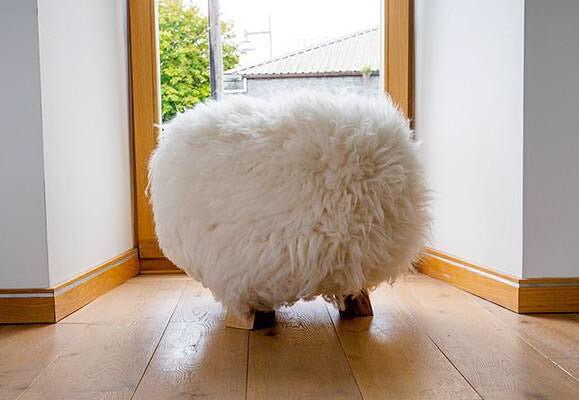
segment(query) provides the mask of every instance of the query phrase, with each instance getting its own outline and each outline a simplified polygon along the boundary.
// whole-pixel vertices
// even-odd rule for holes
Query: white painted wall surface
[[[39,0],[39,25],[43,118],[44,154],[50,284],[54,285],[71,278],[133,247],[133,232],[129,132],[126,1],[113,0]]]
[[[45,210],[41,120],[40,75],[38,49],[38,37],[36,0],[1,0],[0,5],[0,92],[0,219],[0,288],[15,288],[46,287],[48,283],[48,269]]]
[[[569,0],[526,0],[525,40],[525,91],[524,188],[524,277],[579,277],[579,270],[577,251],[579,244],[579,1]]]
[[[415,4],[416,86],[416,134],[423,143],[423,153],[429,183],[434,192],[433,212],[432,247],[492,269],[520,277],[522,273],[523,135],[523,76],[524,0],[417,0]]]

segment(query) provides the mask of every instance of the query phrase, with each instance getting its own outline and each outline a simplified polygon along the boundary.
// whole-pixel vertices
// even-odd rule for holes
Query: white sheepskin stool
[[[311,93],[293,93],[266,100],[240,96],[200,105],[178,116],[165,126],[150,162],[150,193],[158,239],[163,252],[170,260],[208,288],[232,315],[247,319],[256,311],[271,311],[283,305],[290,305],[300,299],[311,299],[320,295],[344,308],[344,304],[385,281],[391,281],[409,269],[423,247],[429,223],[427,190],[408,122],[386,96],[373,98]]]

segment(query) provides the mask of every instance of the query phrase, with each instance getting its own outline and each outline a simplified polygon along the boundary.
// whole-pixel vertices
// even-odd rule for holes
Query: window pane
[[[379,92],[381,34],[380,29],[380,0],[337,1],[333,0],[269,0],[220,0],[222,19],[232,23],[235,40],[240,57],[238,66],[227,71],[228,79],[245,83],[242,90],[227,90],[230,86],[226,85],[225,94],[236,95],[240,93],[258,97],[268,97],[285,90],[311,89],[338,92],[353,92],[365,94],[375,94]]]
[[[337,1],[333,0],[220,0],[223,59],[223,91],[225,96],[244,94],[259,97],[269,97],[286,90],[314,89],[341,93],[352,92],[367,94],[379,93],[381,36],[380,29],[380,0]],[[210,97],[209,49],[208,42],[208,0],[159,0],[159,35],[161,86],[163,121],[167,121],[175,115]]]

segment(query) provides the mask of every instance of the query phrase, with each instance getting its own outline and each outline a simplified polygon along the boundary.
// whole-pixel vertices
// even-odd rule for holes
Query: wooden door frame
[[[135,203],[135,211],[134,220],[137,245],[141,262],[141,272],[170,271],[177,270],[174,266],[166,260],[158,245],[154,229],[153,215],[147,194],[148,180],[148,162],[151,154],[155,147],[161,121],[159,69],[158,62],[156,0],[128,0],[128,15],[130,58],[131,98],[133,146],[133,164],[134,175],[133,179]]]
[[[383,63],[385,71],[383,75],[385,89],[412,123],[414,116],[414,0],[384,0],[383,8],[385,25],[384,32],[384,54],[385,59]]]
[[[176,271],[175,267],[165,259],[158,245],[155,234],[152,210],[146,193],[148,184],[148,161],[151,153],[155,148],[159,125],[161,121],[157,38],[156,0],[128,0],[132,117],[134,178],[136,239],[141,261],[141,272],[168,272]],[[383,85],[385,89],[408,117],[413,118],[414,95],[413,56],[413,0],[384,0],[383,7],[385,25],[383,57],[385,57]]]

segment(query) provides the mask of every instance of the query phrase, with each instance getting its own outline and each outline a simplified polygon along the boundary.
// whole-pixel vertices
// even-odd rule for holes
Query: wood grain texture
[[[276,326],[251,332],[224,327],[224,309],[200,284],[180,275],[150,275],[137,277],[114,289],[79,311],[78,323],[70,323],[75,313],[56,325],[0,325],[0,400],[183,399],[361,399],[463,399],[549,399],[562,400],[578,398],[577,366],[579,362],[579,315],[518,315],[441,282],[418,274],[405,278],[393,287],[378,288],[372,295],[375,317],[341,320],[336,309],[320,300],[312,303],[301,303],[279,311]]]
[[[514,286],[498,281],[488,276],[482,275],[474,271],[456,265],[431,256],[424,256],[418,266],[419,271],[436,279],[444,281],[469,292],[507,308],[513,311],[517,312],[519,307],[518,288]]]
[[[423,330],[484,399],[572,399],[579,398],[579,386],[576,380],[552,363],[517,335],[504,327],[502,323],[473,301],[469,295],[445,283],[421,275],[407,278],[394,286],[396,294],[414,315]]]
[[[180,399],[190,399],[201,398],[206,399],[241,400],[245,399],[245,383],[247,363],[247,331],[224,328],[222,323],[217,326],[213,323],[170,322],[161,342],[134,397],[135,400]]]
[[[498,272],[432,249],[427,249],[427,254],[421,260],[418,266],[419,271],[434,278],[447,282],[453,285],[518,313],[574,312],[579,312],[579,278],[543,278],[521,279]]]
[[[86,326],[79,324],[63,326],[65,325],[20,325],[0,327],[0,400],[15,400],[28,388],[36,378],[59,354]]]
[[[325,305],[321,300],[306,303],[300,302],[289,308],[283,308],[277,312],[276,323],[273,327],[250,332],[247,392],[247,399],[253,400],[286,399],[340,399],[349,400],[362,399],[353,376],[330,321]]]
[[[161,281],[167,281],[178,280],[186,282],[190,282],[193,280],[185,274],[141,274],[132,278],[128,283],[152,282]]]
[[[179,399],[190,399],[194,398],[231,400],[244,399],[246,382],[248,331],[224,328],[222,309],[197,282],[189,282],[178,306],[179,312],[175,318],[182,322],[170,322],[165,334],[135,395],[134,400]]]
[[[332,306],[328,307],[344,350],[364,399],[369,400],[407,399],[440,400],[481,399],[467,382],[419,327],[414,320],[402,307],[389,288],[382,286],[371,294],[374,307],[374,315],[372,319],[362,318],[346,320],[340,319],[336,310]]]
[[[183,294],[171,318],[171,321],[178,322],[195,322],[208,320],[208,315],[211,315],[211,321],[215,322],[224,320],[225,316],[225,311],[221,304],[215,301],[211,293],[208,289],[202,287],[200,283],[189,278],[185,283]]]
[[[143,324],[136,323],[128,325],[104,324],[92,324],[87,326],[56,359],[34,382],[22,396],[20,400],[86,400],[99,399],[129,400],[133,393],[163,332],[165,325],[156,323]]]
[[[519,280],[520,283],[527,284],[552,284],[556,283],[559,284],[563,283],[573,285],[579,285],[579,277],[572,277],[560,278],[554,277],[556,278],[527,278]]]
[[[20,294],[39,293],[48,293],[50,294],[54,292],[54,288],[18,288],[16,289],[0,289],[0,294]]]
[[[414,71],[413,60],[414,54],[413,33],[414,29],[413,25],[414,13],[413,0],[385,0],[385,17],[386,25],[385,29],[386,33],[385,48],[384,54],[386,54],[385,64],[386,72],[384,77],[385,81],[385,88],[407,117],[412,120],[414,116]]]
[[[519,288],[519,305],[518,312],[524,313],[559,312],[579,312],[579,287],[576,282],[573,286],[534,287],[523,287]]]
[[[139,272],[139,262],[136,249],[132,249],[68,281],[50,288],[28,289],[3,289],[2,294],[6,296],[12,294],[19,296],[23,294],[40,294],[47,297],[8,297],[0,298],[0,323],[46,323],[55,322],[84,306],[103,294],[131,278]]]
[[[513,313],[483,299],[473,297],[472,299],[501,321],[502,321],[506,328],[511,330],[545,357],[574,377],[579,380],[579,314],[544,314],[524,315]]]
[[[138,251],[135,247],[122,253],[79,275],[60,284],[53,286],[50,290],[57,292],[64,290],[78,283],[81,283],[105,270],[109,270],[112,267],[117,267],[131,261],[138,260]]]
[[[172,262],[165,258],[142,258],[141,263],[140,274],[165,274],[170,273],[181,274],[185,274],[182,270],[176,267]]]
[[[115,267],[89,279],[81,284],[70,289],[54,298],[55,304],[55,311],[56,321],[58,321],[89,303],[95,299],[137,275],[139,271],[139,261],[137,257],[136,250],[130,257],[120,264]]]
[[[156,242],[152,211],[146,193],[148,182],[148,162],[151,152],[155,148],[158,131],[156,127],[161,120],[160,115],[160,94],[158,84],[158,66],[155,31],[156,22],[155,1],[151,0],[129,0],[129,30],[132,116],[136,210],[136,221],[139,250],[141,258],[159,258],[163,257]]]
[[[482,266],[476,264],[463,259],[431,248],[427,248],[426,253],[431,255],[461,266],[467,267],[484,273],[490,274],[496,277],[515,283],[519,283],[519,279],[513,276],[498,272],[490,268]]]
[[[157,241],[156,236],[151,239],[141,239],[140,237],[138,242],[139,248],[139,254],[142,259],[149,259],[147,258],[156,259],[164,259],[164,255]],[[148,213],[143,216],[143,219],[148,219]],[[151,212],[150,218],[153,218],[152,211]],[[136,222],[143,224],[141,220]],[[146,222],[144,226],[148,226],[148,222]],[[157,235],[154,233],[153,231],[153,235]],[[148,197],[147,202],[148,204]]]
[[[154,281],[135,283],[130,281],[112,290],[78,311],[63,319],[61,323],[114,324],[127,326],[139,323],[150,323],[165,324],[171,316],[183,291],[186,282],[179,280],[168,280],[166,281]]]
[[[0,298],[0,323],[44,323],[55,322],[55,306],[53,297],[19,297],[17,298]]]

